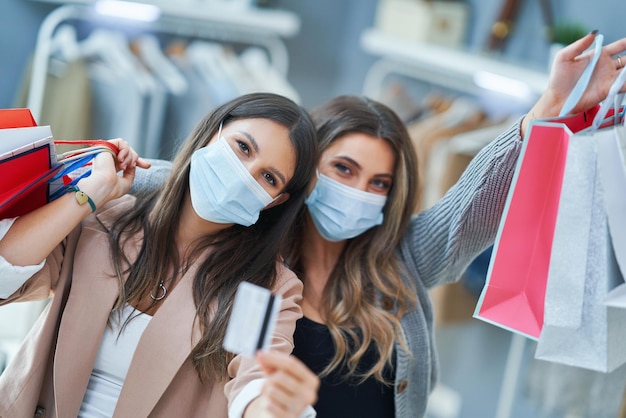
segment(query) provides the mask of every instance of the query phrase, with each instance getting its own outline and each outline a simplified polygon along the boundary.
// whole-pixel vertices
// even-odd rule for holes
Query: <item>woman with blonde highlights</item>
[[[302,308],[305,316],[297,322],[294,354],[322,378],[316,408],[318,417],[419,418],[424,416],[428,397],[437,379],[437,358],[433,335],[433,314],[427,290],[434,286],[456,280],[472,260],[494,241],[529,119],[555,117],[589,61],[589,54],[584,52],[594,40],[593,32],[564,49],[556,58],[548,87],[529,113],[482,150],[474,159],[459,180],[435,206],[417,215],[411,215],[416,204],[418,185],[415,153],[407,132],[400,119],[386,106],[367,98],[348,96],[338,97],[311,111],[318,135],[321,157],[305,205],[286,244],[284,254],[289,265],[304,282]],[[594,106],[604,98],[617,73],[614,56],[626,50],[626,39],[604,46],[589,87],[572,112],[576,113]]]

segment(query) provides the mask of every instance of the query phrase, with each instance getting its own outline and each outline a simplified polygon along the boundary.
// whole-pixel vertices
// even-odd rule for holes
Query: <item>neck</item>
[[[160,282],[157,288],[150,293],[150,297],[138,302],[136,306],[139,310],[152,315],[157,311],[158,305],[153,302],[159,302],[164,301],[178,283],[183,276],[185,269],[189,267],[189,262],[188,258],[195,244],[202,238],[209,235],[213,235],[231,226],[233,224],[220,224],[206,221],[198,216],[193,209],[189,195],[187,195],[184,203],[176,232],[175,243],[181,265],[177,271],[169,271],[165,277],[158,278]],[[155,216],[150,216],[153,220]],[[172,265],[169,269],[173,269]]]
[[[303,310],[305,315],[311,319],[316,320],[321,323],[322,311],[323,294],[328,282],[330,275],[337,264],[340,256],[348,241],[333,242],[327,241],[320,235],[307,212],[304,229],[304,238],[302,246],[302,263],[304,271],[305,283],[303,294]]]
[[[192,206],[189,194],[187,194],[180,218],[178,228],[176,234],[176,242],[182,258],[186,251],[193,243],[206,236],[215,234],[233,225],[231,224],[221,224],[207,221],[198,216]]]

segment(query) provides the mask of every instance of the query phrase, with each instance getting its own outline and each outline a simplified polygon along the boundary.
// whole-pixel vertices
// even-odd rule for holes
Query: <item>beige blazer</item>
[[[9,299],[0,300],[0,304],[52,297],[49,304],[33,327],[15,358],[0,377],[0,418],[17,418],[39,416],[64,418],[77,417],[110,312],[118,294],[117,280],[110,275],[112,269],[105,227],[110,226],[120,212],[134,204],[134,198],[126,196],[106,206],[94,216],[88,218],[47,258],[45,266]],[[228,404],[250,380],[263,376],[253,359],[238,356],[229,364],[228,375],[221,381],[201,382],[188,357],[201,335],[194,321],[195,309],[191,290],[195,268],[191,268],[168,296],[145,330],[138,344],[115,410],[114,417],[227,417]],[[277,263],[278,277],[274,292],[283,295],[283,302],[272,344],[274,350],[292,353],[295,323],[302,315],[300,306],[302,283],[281,263]],[[140,249],[141,237],[137,237],[126,249],[131,260]]]

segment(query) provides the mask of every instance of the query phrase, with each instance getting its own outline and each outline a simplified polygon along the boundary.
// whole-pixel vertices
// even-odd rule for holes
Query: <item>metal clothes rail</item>
[[[153,22],[144,22],[127,19],[117,19],[114,24],[153,32],[259,46],[268,52],[271,64],[283,75],[287,75],[289,61],[287,48],[282,38],[292,36],[299,31],[299,18],[288,11],[255,9],[238,12],[214,10],[191,10],[183,7],[171,8],[162,8],[160,18]],[[36,120],[41,114],[48,64],[54,33],[61,24],[74,21],[82,21],[94,24],[112,24],[111,18],[98,15],[90,2],[63,4],[48,14],[39,28],[34,54],[30,88],[28,98],[28,106]]]

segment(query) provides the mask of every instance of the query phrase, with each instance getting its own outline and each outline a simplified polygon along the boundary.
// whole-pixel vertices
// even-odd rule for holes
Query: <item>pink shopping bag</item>
[[[486,283],[474,313],[474,317],[534,339],[539,339],[543,324],[545,294],[554,234],[569,140],[575,133],[590,127],[598,108],[596,107],[580,114],[548,120],[540,120],[531,122],[514,175],[492,254]]]

